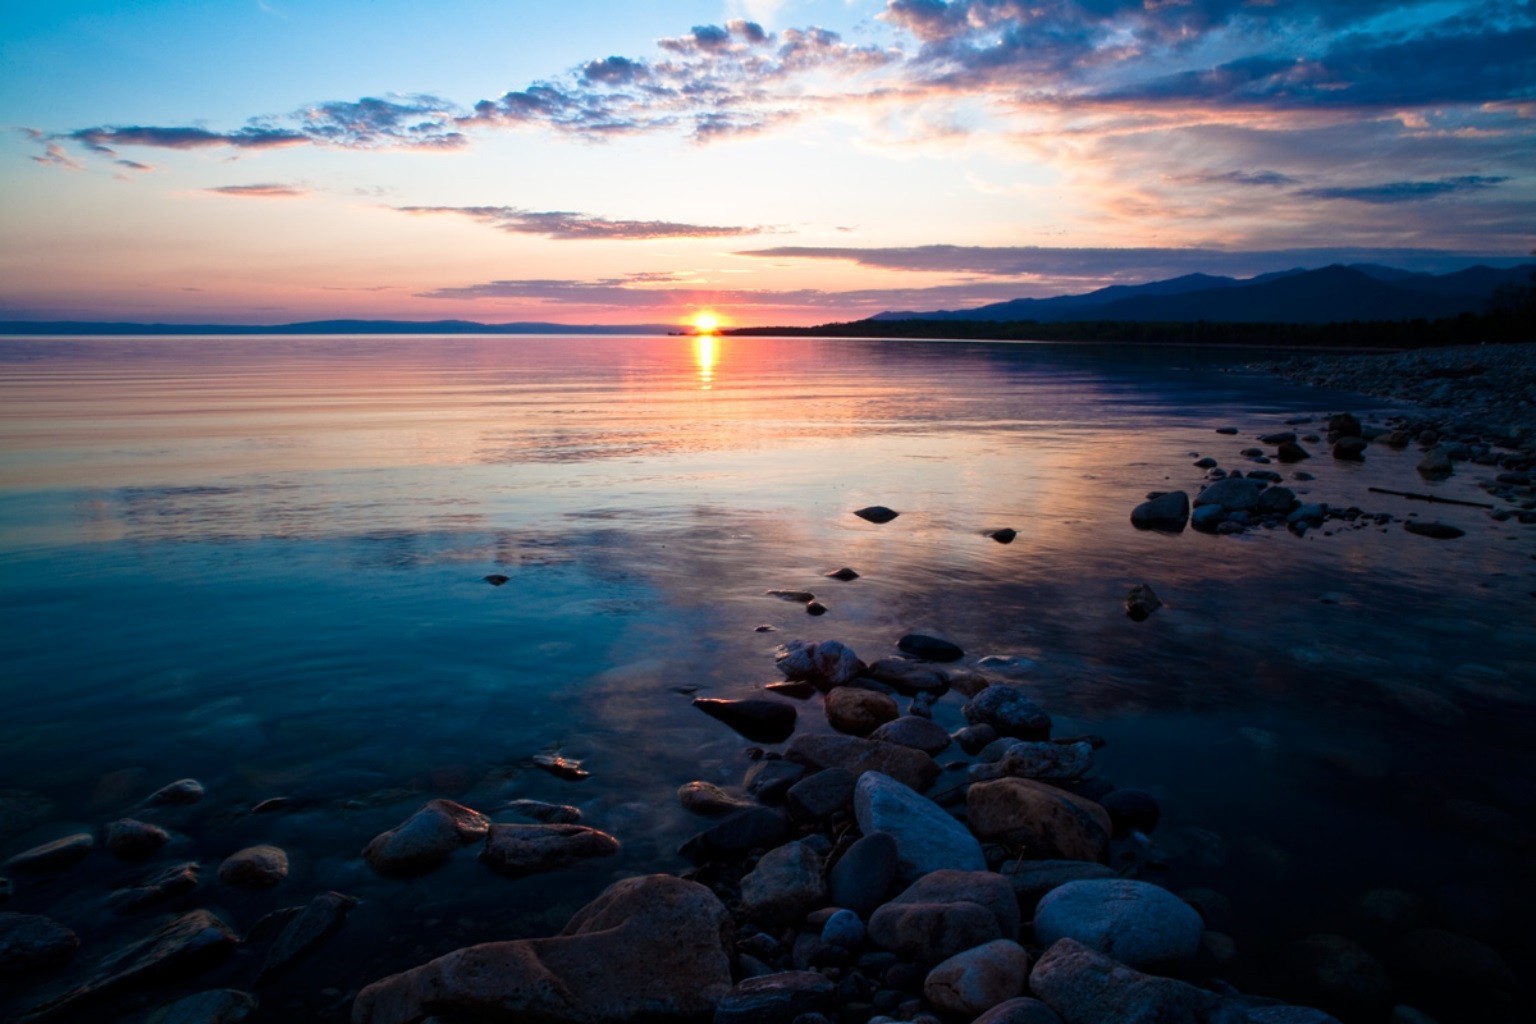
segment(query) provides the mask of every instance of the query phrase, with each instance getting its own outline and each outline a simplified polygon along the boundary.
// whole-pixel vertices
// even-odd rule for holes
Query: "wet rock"
[[[1234,475],[1212,483],[1195,496],[1193,504],[1196,509],[1214,505],[1229,513],[1254,509],[1258,503],[1262,485],[1259,481]]]
[[[287,922],[266,953],[256,979],[256,984],[260,985],[282,972],[315,949],[342,927],[349,911],[359,902],[354,898],[337,892],[327,892],[316,896]]]
[[[1392,982],[1385,969],[1365,948],[1345,937],[1331,934],[1316,934],[1301,940],[1293,951],[1298,974],[1324,1005],[1360,1012],[1379,1011],[1391,1004]]]
[[[1020,918],[1010,885],[998,875],[988,871],[940,870],[923,876],[897,897],[878,908],[869,918],[869,940],[905,959],[935,965],[960,952],[999,939],[1017,939]]]
[[[785,795],[785,802],[792,815],[799,821],[822,821],[838,812],[851,809],[855,782],[853,774],[845,769],[833,767],[813,773],[790,786]]]
[[[1450,476],[1454,473],[1454,464],[1448,449],[1444,447],[1435,447],[1426,452],[1416,466],[1416,470],[1419,475],[1427,479],[1443,479]]]
[[[1235,427],[1221,427],[1215,428],[1215,432],[1219,434],[1231,436],[1239,434],[1239,428]]]
[[[945,663],[961,660],[965,652],[957,645],[947,640],[922,634],[905,634],[898,642],[898,649],[915,658],[925,661]]]
[[[828,917],[822,928],[821,939],[824,944],[837,946],[855,952],[863,945],[867,932],[866,926],[857,913],[850,909],[837,909]]]
[[[1140,584],[1130,588],[1125,599],[1125,605],[1128,616],[1134,621],[1139,622],[1144,621],[1163,604],[1149,585]]]
[[[271,887],[284,880],[289,872],[289,862],[286,852],[279,848],[269,845],[259,845],[243,849],[225,859],[217,871],[221,882],[243,888],[256,889]]]
[[[611,835],[591,827],[573,824],[491,824],[486,845],[479,858],[497,872],[514,877],[561,869],[591,858],[617,855],[620,848],[619,841]]]
[[[1433,539],[1455,539],[1465,535],[1465,531],[1455,526],[1438,522],[1424,522],[1416,520],[1406,520],[1403,527],[1407,532]]]
[[[1243,1024],[1339,1024],[1336,1018],[1322,1011],[1307,1007],[1284,1005],[1271,1005],[1246,1008]]]
[[[809,591],[787,590],[776,590],[768,590],[765,595],[794,603],[805,604],[815,600],[815,594]]]
[[[829,611],[828,607],[821,602],[813,600],[807,603],[805,609],[807,613],[812,616],[818,616],[825,615]]]
[[[1336,460],[1345,461],[1363,461],[1368,442],[1357,436],[1347,436],[1339,438],[1332,446],[1332,455]]]
[[[68,928],[46,917],[35,915],[0,912],[0,977],[19,977],[58,966],[72,957],[80,944],[78,937]]]
[[[1272,445],[1279,445],[1290,442],[1295,442],[1297,438],[1297,434],[1293,431],[1285,431],[1266,434],[1259,436],[1258,440],[1263,444]]]
[[[1117,877],[1114,870],[1105,865],[1089,861],[1073,860],[1015,860],[1004,863],[1000,873],[1012,886],[1022,914],[1032,916],[1039,901],[1047,894],[1070,881],[1112,879]]]
[[[259,1005],[258,1000],[248,993],[230,989],[222,989],[197,993],[161,1007],[150,1014],[146,1024],[241,1024],[255,1013]]]
[[[1344,437],[1360,437],[1362,433],[1362,427],[1358,419],[1352,414],[1347,412],[1330,416],[1327,430],[1330,442],[1334,442]]]
[[[532,756],[530,760],[533,765],[559,778],[569,781],[580,781],[590,777],[591,772],[584,768],[579,760],[562,756],[553,752],[542,752]]]
[[[842,735],[800,735],[790,742],[784,756],[816,771],[839,766],[857,776],[869,771],[881,772],[920,792],[929,787],[941,771],[932,758],[918,750],[894,744]]]
[[[892,743],[921,751],[933,757],[945,750],[952,742],[947,730],[930,719],[913,715],[906,715],[883,724],[869,735],[872,740]]]
[[[858,736],[866,736],[882,724],[895,720],[900,714],[898,706],[890,697],[877,691],[848,687],[838,687],[829,692],[825,699],[825,710],[828,721],[837,731]]]
[[[1526,1004],[1530,994],[1526,983],[1498,952],[1476,939],[1437,928],[1421,928],[1404,935],[1393,951],[1392,961],[1397,974],[1414,994],[1413,1003],[1453,1019],[1492,1020],[1514,1019],[1517,1008]]]
[[[425,872],[442,864],[460,847],[484,838],[490,827],[489,819],[473,809],[445,799],[434,799],[426,804],[402,824],[375,837],[363,851],[363,856],[374,869],[385,875],[407,875]]]
[[[805,842],[792,842],[765,853],[752,871],[742,879],[741,888],[742,907],[749,917],[765,925],[782,926],[798,923],[811,911],[826,903],[828,892],[823,874],[821,857]]]
[[[1017,531],[1011,528],[1004,528],[992,531],[986,534],[989,538],[1000,544],[1010,544],[1017,538]]]
[[[952,734],[952,739],[968,754],[975,754],[993,742],[998,738],[995,728],[985,723],[981,723],[964,727]]]
[[[859,578],[860,574],[848,567],[843,567],[825,574],[829,578],[846,582]]]
[[[907,695],[928,692],[941,693],[949,688],[950,682],[945,673],[931,664],[902,658],[879,659],[869,666],[866,673],[869,677],[892,686]]]
[[[731,795],[720,787],[708,782],[697,780],[682,785],[677,792],[679,801],[684,808],[694,813],[713,817],[720,816],[753,806],[752,801]]]
[[[1209,457],[1204,457],[1196,460],[1193,464],[1194,468],[1207,469],[1213,469],[1218,467],[1218,463],[1216,459]]]
[[[764,698],[726,699],[712,698],[695,698],[693,706],[725,724],[752,742],[775,744],[786,740],[794,731],[797,715],[793,705],[780,701]]]
[[[579,822],[583,816],[580,809],[571,805],[556,804],[532,799],[523,798],[514,800],[507,804],[505,810],[528,819],[548,824],[571,824]]]
[[[876,505],[856,510],[853,514],[875,524],[883,524],[891,521],[898,517],[899,513],[887,507]]]
[[[185,778],[166,785],[153,793],[141,803],[140,808],[150,808],[170,806],[188,806],[199,802],[205,797],[205,790],[201,783],[194,779]]]
[[[982,1013],[1005,1001],[1019,996],[1025,991],[1030,965],[1028,953],[1016,942],[1006,939],[998,939],[956,954],[933,968],[924,980],[924,995],[933,1006],[944,1012],[972,1016]]]
[[[764,683],[764,690],[775,694],[802,700],[808,698],[817,692],[817,688],[813,683],[803,680],[781,680]]]
[[[1106,855],[1112,826],[1108,814],[1097,804],[1041,782],[1015,778],[973,784],[967,795],[968,816],[972,832],[985,840],[995,840],[1023,849],[1029,858],[1102,861]]]
[[[1190,497],[1185,491],[1172,491],[1137,505],[1132,511],[1130,519],[1133,526],[1142,529],[1177,532],[1184,529],[1190,510]]]
[[[1064,1024],[1160,1024],[1244,1024],[1241,1012],[1224,1006],[1221,997],[1180,981],[1141,973],[1071,939],[1062,939],[1047,949],[1030,974],[1030,989],[1059,1016]]]
[[[876,831],[887,833],[895,840],[898,851],[898,877],[908,882],[938,869],[984,870],[986,862],[979,845],[968,829],[931,801],[894,779],[878,772],[868,772],[859,777],[855,790],[855,813],[860,829],[867,835]]]
[[[1160,819],[1160,805],[1153,795],[1139,789],[1124,788],[1111,791],[1098,801],[1108,814],[1113,825],[1114,837],[1122,838],[1134,831],[1150,834],[1156,827]]]
[[[1070,881],[1042,897],[1036,909],[1034,923],[1036,940],[1047,946],[1063,938],[1073,939],[1128,966],[1140,968],[1158,964],[1187,961],[1198,952],[1205,923],[1195,910],[1166,890],[1144,882],[1127,879]]]
[[[754,806],[733,813],[723,818],[713,826],[697,834],[684,843],[680,852],[697,861],[720,856],[734,856],[746,853],[754,848],[775,846],[788,835],[789,823],[783,812],[768,807]]]
[[[111,994],[197,974],[226,959],[238,944],[238,937],[219,917],[205,910],[195,910],[170,921],[148,936],[124,947],[100,962],[79,985],[61,997],[35,1008],[34,1012],[48,1019],[66,1019],[87,1005]]]
[[[88,833],[76,833],[34,847],[10,857],[3,865],[6,869],[21,873],[41,873],[57,871],[71,866],[89,854],[95,845],[95,838]]]
[[[961,709],[968,722],[991,725],[1000,736],[1041,737],[1048,735],[1051,727],[1051,719],[1027,694],[1021,687],[1008,684],[995,684],[983,689]]]
[[[869,832],[853,843],[833,867],[829,875],[830,898],[833,905],[847,908],[866,918],[885,901],[885,897],[896,877],[899,861],[898,848],[894,837],[882,832]]]
[[[108,896],[107,903],[116,914],[125,914],[173,899],[196,889],[199,883],[200,867],[196,862],[186,862],[168,867],[154,874],[137,886],[116,890]]]
[[[356,996],[352,1024],[415,1024],[431,1014],[468,1015],[485,1022],[541,1021],[545,1024],[582,1024],[633,1019],[676,1020],[709,1016],[732,986],[729,957],[724,938],[732,924],[727,910],[707,887],[663,874],[618,881],[571,919],[559,936],[489,943],[460,949],[421,966],[368,985]]]
[[[971,775],[974,781],[985,781],[990,778],[1007,777],[1062,781],[1078,779],[1089,772],[1093,765],[1093,746],[1083,741],[1072,743],[1035,742],[1015,740],[993,766],[978,765],[972,768],[990,768],[997,774]]]
[[[865,667],[852,650],[834,639],[815,643],[793,641],[776,649],[775,660],[779,670],[788,680],[806,680],[824,689],[846,684],[863,672]]]
[[[1021,997],[1008,1000],[995,1006],[976,1019],[972,1024],[1062,1024],[1060,1018],[1045,1004],[1033,998]]]
[[[798,763],[778,758],[766,758],[753,764],[745,774],[743,784],[748,793],[765,803],[778,803],[782,801],[789,788],[805,776],[806,769]]]
[[[723,996],[714,1011],[713,1024],[789,1024],[805,1015],[831,1011],[835,1002],[836,986],[832,979],[813,971],[789,971],[743,980]]]
[[[502,574],[488,574],[481,579],[486,582],[496,587],[504,586],[511,578]]]
[[[169,833],[160,826],[126,818],[108,824],[103,830],[103,844],[110,853],[123,860],[139,860],[157,853],[170,839]]]
[[[1308,451],[1296,443],[1294,437],[1289,441],[1283,442],[1278,445],[1276,456],[1279,462],[1290,464],[1301,461],[1311,457]]]

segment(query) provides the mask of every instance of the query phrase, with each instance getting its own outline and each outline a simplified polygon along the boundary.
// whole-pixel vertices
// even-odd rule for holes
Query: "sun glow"
[[[696,332],[703,334],[713,334],[722,324],[719,316],[711,311],[705,310],[695,314],[692,319],[692,324]]]

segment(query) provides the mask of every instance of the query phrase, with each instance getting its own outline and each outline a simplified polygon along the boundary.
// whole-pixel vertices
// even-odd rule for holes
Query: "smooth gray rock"
[[[1000,735],[1030,738],[1048,736],[1051,726],[1051,719],[1028,695],[1021,687],[1001,683],[988,686],[961,708],[967,720],[975,724],[991,725]]]
[[[894,899],[879,907],[869,918],[869,939],[873,943],[906,959],[934,965],[960,952],[997,939],[1017,939],[1020,918],[1010,884],[993,872],[941,870],[922,877]]]
[[[856,779],[852,773],[842,768],[834,767],[815,772],[792,785],[785,794],[785,803],[793,817],[802,821],[814,821],[826,819],[838,811],[851,810]]]
[[[888,684],[907,695],[920,692],[943,692],[949,688],[949,679],[942,670],[932,664],[903,658],[879,659],[869,666],[866,673],[869,677]]]
[[[252,994],[230,989],[223,989],[197,993],[161,1007],[150,1014],[146,1024],[238,1024],[248,1019],[259,1008],[258,1000]]]
[[[490,827],[489,819],[475,810],[445,799],[434,799],[426,804],[402,824],[375,837],[363,851],[363,856],[375,870],[388,875],[410,875],[430,870],[445,862],[460,847],[484,838]]]
[[[741,881],[741,899],[743,908],[749,917],[766,925],[783,926],[799,923],[811,911],[826,903],[828,891],[823,875],[822,858],[805,842],[791,842],[765,853],[754,868]]]
[[[908,882],[940,868],[969,871],[985,870],[986,862],[978,842],[964,826],[931,801],[896,780],[877,772],[868,772],[859,778],[854,797],[855,816],[863,833],[884,832],[892,836],[898,847],[898,877]]]
[[[1263,486],[1257,481],[1241,477],[1229,477],[1210,484],[1196,496],[1193,503],[1196,508],[1212,505],[1218,506],[1228,512],[1252,510],[1257,506]]]
[[[885,897],[896,877],[898,862],[898,848],[894,838],[883,832],[867,833],[854,843],[833,866],[829,876],[831,904],[847,908],[866,918],[885,902]]]
[[[837,986],[831,979],[819,973],[807,971],[790,971],[745,979],[723,995],[715,1009],[712,1024],[787,1024],[803,1014],[819,1013],[833,1008]]]
[[[865,665],[850,648],[835,640],[812,643],[793,641],[775,649],[776,668],[789,680],[807,680],[824,689],[846,684],[863,672]]]
[[[312,951],[342,927],[348,913],[358,902],[355,898],[336,892],[326,892],[315,897],[287,922],[266,953],[256,979],[258,986],[282,972]]]
[[[1172,491],[1137,505],[1131,513],[1131,524],[1137,528],[1167,531],[1181,531],[1184,527],[1190,511],[1189,495],[1183,491]]]
[[[490,826],[486,847],[479,856],[481,860],[499,873],[515,877],[565,868],[589,859],[617,855],[620,849],[620,842],[608,833],[587,826],[572,824],[494,824]]]
[[[958,953],[934,967],[924,979],[924,995],[932,1005],[941,1011],[959,1015],[974,1016],[1010,999],[1020,996],[1025,990],[1029,973],[1030,960],[1027,951],[1015,941],[999,939]]]
[[[851,909],[843,908],[832,913],[824,924],[820,936],[823,944],[838,946],[855,952],[862,946],[867,934],[867,928],[857,912]]]
[[[35,915],[0,912],[0,977],[19,977],[60,965],[73,956],[81,942],[72,930],[46,917]]]
[[[1067,1024],[1246,1024],[1245,1015],[1217,995],[1180,981],[1144,974],[1122,964],[1071,939],[1062,939],[1047,949],[1030,974],[1030,989]]]
[[[840,767],[858,776],[870,770],[887,775],[920,792],[926,789],[938,776],[941,771],[932,758],[918,750],[894,744],[850,736],[829,734],[825,735],[801,735],[792,740],[785,752],[785,757],[815,770]]]
[[[922,751],[931,757],[945,751],[953,740],[945,729],[930,719],[912,715],[905,715],[882,725],[870,734],[869,738],[876,741],[888,742]]]
[[[1168,891],[1145,882],[1127,879],[1074,880],[1052,890],[1039,901],[1034,918],[1035,938],[1046,947],[1063,938],[1071,938],[1134,968],[1189,960],[1198,952],[1205,925],[1198,912]]]

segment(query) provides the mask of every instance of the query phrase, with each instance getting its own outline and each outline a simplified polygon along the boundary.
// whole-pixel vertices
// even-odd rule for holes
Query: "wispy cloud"
[[[291,198],[309,195],[309,190],[300,186],[270,183],[231,185],[207,188],[203,191],[230,196],[256,198]]]
[[[1507,176],[1463,176],[1430,181],[1402,181],[1360,186],[1315,187],[1301,190],[1296,194],[1315,199],[1341,199],[1376,204],[1395,204],[1425,201],[1456,193],[1477,192],[1492,188],[1509,180]]]
[[[647,240],[665,238],[702,238],[748,236],[763,233],[769,229],[761,226],[733,226],[703,225],[655,220],[615,220],[583,213],[556,211],[533,211],[507,206],[405,206],[394,208],[403,212],[420,215],[453,215],[465,217],[509,233],[533,235],[562,240]]]

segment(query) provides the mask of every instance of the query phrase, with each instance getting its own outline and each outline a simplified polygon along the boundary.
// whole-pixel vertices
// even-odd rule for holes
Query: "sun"
[[[704,310],[695,314],[692,319],[692,325],[697,332],[707,334],[716,332],[720,325],[720,317],[712,311]]]

